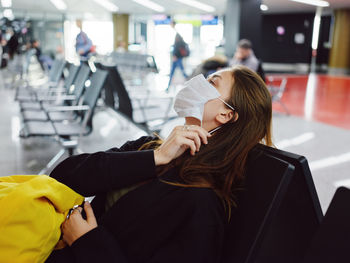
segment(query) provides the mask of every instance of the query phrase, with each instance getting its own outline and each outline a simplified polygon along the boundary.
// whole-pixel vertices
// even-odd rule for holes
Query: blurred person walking
[[[76,37],[76,51],[79,56],[80,56],[81,60],[86,60],[91,54],[95,53],[95,47],[90,39],[84,31],[83,33],[82,26],[82,21],[80,20],[76,20],[76,24],[77,26],[80,30],[79,34]]]
[[[166,91],[168,91],[172,81],[176,68],[179,67],[183,75],[187,80],[188,76],[185,71],[184,68],[182,61],[183,58],[189,56],[189,51],[188,44],[184,41],[182,36],[176,31],[175,41],[174,42],[172,54],[172,64],[170,74],[169,82]],[[170,25],[176,30],[175,27],[176,24],[173,20]]]

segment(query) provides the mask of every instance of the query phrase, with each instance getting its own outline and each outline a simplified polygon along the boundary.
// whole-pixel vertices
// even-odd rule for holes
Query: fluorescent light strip
[[[1,0],[1,4],[3,8],[11,8],[12,4],[12,0]]]
[[[348,162],[350,162],[350,152],[349,152],[336,156],[330,156],[330,157],[315,161],[309,163],[310,169],[312,171],[318,170],[324,168],[337,165]]]
[[[107,10],[113,12],[117,12],[119,9],[119,7],[107,0],[94,0],[95,2],[103,7]]]
[[[282,149],[292,146],[300,145],[306,142],[315,138],[315,134],[313,132],[309,132],[300,135],[294,138],[288,139],[283,140],[277,143],[276,142],[276,147]]]
[[[212,6],[208,5],[195,0],[176,0],[176,1],[192,7],[194,7],[201,10],[208,12],[214,12],[217,10]]]
[[[312,39],[312,49],[316,50],[318,47],[319,35],[321,19],[322,11],[322,7],[317,7],[317,10],[315,15],[313,28]]]
[[[14,15],[12,11],[12,9],[4,9],[3,14],[3,16],[11,20],[15,19],[14,18]]]
[[[292,1],[297,2],[305,4],[317,6],[324,7],[328,7],[330,5],[329,2],[321,0],[289,0]]]
[[[50,0],[51,2],[57,9],[62,10],[66,10],[67,8],[67,7],[66,3],[62,0]]]
[[[156,3],[149,0],[133,0],[133,1],[150,9],[154,10],[158,12],[164,12],[165,10],[166,9],[162,6]]]

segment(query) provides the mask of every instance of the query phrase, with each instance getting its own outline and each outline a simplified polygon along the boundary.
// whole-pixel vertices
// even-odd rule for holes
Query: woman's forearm
[[[155,160],[153,150],[148,150],[144,151],[114,152],[99,152],[91,154],[83,154],[70,157],[62,162],[52,171],[51,176],[84,196],[89,196],[108,191],[115,190],[133,185],[156,177],[155,166]]]

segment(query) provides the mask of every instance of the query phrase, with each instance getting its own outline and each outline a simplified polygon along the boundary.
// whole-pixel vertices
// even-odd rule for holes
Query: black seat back
[[[76,76],[79,69],[79,66],[73,65],[75,64],[70,64],[69,67],[68,75],[64,82],[64,86],[67,92],[65,93],[69,94],[71,85],[72,85],[74,81]]]
[[[49,81],[56,83],[59,81],[62,75],[64,67],[66,62],[63,60],[55,60],[49,72]]]
[[[323,214],[307,161],[305,157],[292,153],[261,145],[263,151],[275,157],[283,160],[291,164],[295,167],[294,175],[290,183],[285,196],[278,211],[276,216],[272,222],[273,227],[268,233],[261,249],[262,252],[259,256],[260,262],[278,262],[291,263],[300,262],[304,255],[306,250],[310,243],[323,218]]]
[[[74,96],[78,99],[81,97],[84,91],[85,85],[85,83],[89,76],[90,72],[90,68],[87,66],[83,64],[79,67],[79,70],[69,93],[72,93],[73,91]]]
[[[258,254],[264,241],[266,233],[273,227],[271,224],[275,216],[280,204],[283,199],[289,184],[293,175],[294,167],[288,163],[272,156],[258,149],[255,149],[251,151],[247,164],[247,169],[245,177],[245,185],[237,197],[237,209],[234,210],[226,231],[226,238],[222,262],[227,263],[255,262]]]
[[[90,108],[90,110],[86,112],[86,110],[84,113],[83,122],[87,122],[86,123],[87,128],[91,130],[92,128],[92,118],[95,107],[103,86],[107,77],[108,73],[107,71],[99,69],[97,69],[92,75],[90,79],[91,83],[89,87],[87,87],[83,97],[82,105],[88,105]]]
[[[349,251],[350,245],[350,189],[343,187],[337,188],[337,190],[331,202],[323,220],[313,239],[304,259],[304,263],[310,262],[331,263],[335,262],[340,263],[346,263],[350,261]]]
[[[117,66],[113,65],[111,66],[102,64],[98,64],[97,66],[108,71],[109,73],[104,87],[105,93],[105,100],[107,105],[133,121],[133,112],[132,103],[128,93],[121,77],[118,70]]]

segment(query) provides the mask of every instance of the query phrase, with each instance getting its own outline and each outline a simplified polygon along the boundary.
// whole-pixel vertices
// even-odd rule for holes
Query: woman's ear
[[[236,112],[235,111],[234,116],[233,122],[236,122],[238,120],[239,116],[240,115]]]
[[[222,112],[216,115],[216,121],[217,121],[222,124],[228,123],[229,121],[233,120],[233,122],[237,121],[238,117],[238,113],[231,110],[227,110],[224,112]]]

